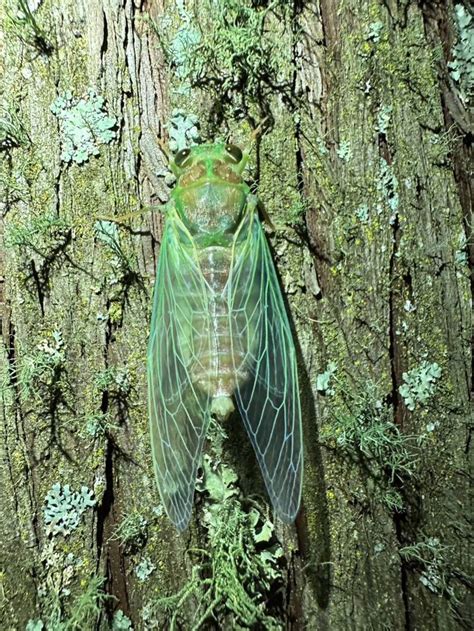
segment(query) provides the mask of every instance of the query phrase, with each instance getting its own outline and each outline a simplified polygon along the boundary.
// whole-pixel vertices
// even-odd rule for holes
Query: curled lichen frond
[[[321,441],[328,447],[339,450],[350,460],[360,464],[363,470],[376,482],[375,498],[389,509],[403,510],[403,499],[399,489],[400,482],[414,478],[417,474],[420,441],[427,437],[403,433],[393,420],[393,410],[386,397],[380,396],[379,388],[373,383],[368,382],[358,390],[356,386],[349,388],[341,371],[331,370],[330,382],[322,384],[330,388],[331,399],[327,401],[330,420],[322,425],[320,432]]]
[[[201,88],[219,94],[222,101],[229,99],[231,94],[240,91],[249,100],[258,102],[264,93],[271,93],[288,88],[291,82],[291,41],[290,6],[281,0],[276,0],[265,7],[253,3],[234,0],[205,0],[195,4],[178,7],[179,20],[176,29],[169,17],[154,25],[164,46],[167,58],[179,81],[178,93],[188,94],[191,88]],[[277,32],[270,35],[270,23]]]
[[[214,454],[214,458],[205,455],[203,465],[203,476],[197,485],[204,498],[204,511],[202,523],[207,533],[207,543],[205,549],[190,550],[193,560],[192,576],[178,592],[170,596],[161,598],[155,603],[149,603],[142,612],[145,622],[153,617],[168,621],[172,630],[182,623],[181,617],[184,603],[190,599],[196,604],[192,621],[185,621],[190,629],[201,629],[209,619],[232,621],[233,628],[250,628],[256,625],[266,629],[281,629],[283,625],[274,611],[269,611],[266,603],[269,593],[275,593],[283,584],[283,571],[282,566],[283,550],[275,537],[273,524],[257,504],[249,501],[245,507],[240,500],[236,473]],[[212,440],[219,452],[222,439],[222,432],[211,428]]]

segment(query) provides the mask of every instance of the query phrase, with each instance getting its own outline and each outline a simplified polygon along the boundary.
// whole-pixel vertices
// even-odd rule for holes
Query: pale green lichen
[[[416,436],[402,433],[393,421],[393,408],[384,402],[383,398],[377,396],[378,390],[374,384],[366,383],[366,389],[356,393],[347,390],[346,384],[337,382],[337,394],[339,398],[343,392],[343,402],[334,401],[330,421],[322,425],[320,432],[321,441],[331,447],[339,449],[350,458],[361,463],[366,471],[377,484],[372,492],[374,498],[390,510],[403,510],[403,500],[397,482],[412,478],[416,475],[416,466],[418,461],[417,448],[419,441]]]
[[[103,243],[108,246],[113,255],[111,262],[113,268],[125,274],[132,269],[132,263],[131,258],[125,251],[121,244],[119,231],[116,223],[108,220],[97,220],[94,225],[94,231],[97,238]]]
[[[94,574],[90,575],[88,568],[90,562],[87,557],[79,557],[70,552],[66,552],[71,543],[66,544],[56,537],[50,537],[45,540],[41,553],[40,564],[40,574],[38,582],[38,604],[44,629],[58,631],[76,631],[80,629],[94,629],[99,616],[103,611],[103,602],[111,596],[105,594],[103,588],[105,577]]]
[[[112,631],[133,631],[133,626],[131,620],[124,614],[122,610],[115,611],[114,617],[112,623]]]
[[[34,14],[41,3],[41,0],[9,0],[7,7],[7,14],[9,25],[12,31],[22,42],[33,47],[43,54],[48,55],[53,51],[53,47],[49,41],[47,35]]]
[[[342,141],[336,150],[336,153],[341,160],[345,162],[349,162],[352,157],[352,151],[351,146],[349,141]]]
[[[23,398],[40,397],[44,397],[46,392],[55,390],[59,388],[61,383],[61,379],[65,370],[66,356],[66,351],[64,342],[61,331],[57,330],[53,330],[49,336],[43,339],[23,362],[19,374],[20,391]]]
[[[0,108],[0,151],[5,151],[24,144],[28,141],[28,135],[25,129],[23,122],[19,116],[17,108],[8,108],[4,106]]]
[[[392,213],[390,220],[391,224],[395,220],[395,216],[398,210],[399,204],[398,181],[393,170],[393,165],[389,164],[383,157],[380,157],[380,165],[379,174],[377,182],[377,189],[381,198],[388,206]],[[381,208],[379,207],[379,212],[381,212]]]
[[[176,92],[180,94],[189,95],[192,88],[201,88],[219,95],[222,102],[229,101],[238,91],[249,100],[257,103],[268,93],[290,88],[291,82],[291,30],[288,26],[290,18],[290,7],[282,0],[278,0],[266,6],[238,0],[205,0],[190,7],[178,4],[179,26],[174,30],[169,20],[154,25],[165,45],[168,61],[172,66],[179,81]],[[271,38],[264,35],[272,19],[275,26],[281,25],[281,31]]]
[[[117,122],[115,117],[108,115],[104,109],[104,98],[97,95],[93,89],[89,89],[87,95],[78,99],[74,97],[70,91],[59,97],[53,102],[50,109],[57,117],[59,121],[62,145],[61,159],[68,163],[72,161],[81,164],[87,161],[90,157],[99,155],[99,145],[109,143],[116,137],[116,133],[113,129]]]
[[[126,367],[111,367],[105,369],[97,374],[94,380],[94,384],[98,391],[108,390],[110,396],[122,399],[127,397],[131,390],[131,377],[129,369]]]
[[[135,568],[135,574],[141,582],[145,582],[155,570],[156,566],[153,564],[149,558],[145,557],[140,562]]]
[[[170,42],[169,51],[170,56],[176,69],[177,76],[182,80],[182,84],[177,92],[183,94],[189,94],[191,87],[189,83],[189,62],[196,53],[196,49],[201,41],[201,33],[187,21],[184,25],[180,27]]]
[[[467,250],[468,240],[464,231],[465,230],[461,230],[457,243],[457,248],[454,253],[454,261],[455,265],[458,269],[458,273],[462,271],[465,271],[468,266],[468,254]]]
[[[335,390],[330,385],[333,376],[337,370],[337,366],[335,362],[329,362],[327,368],[324,372],[317,375],[316,387],[319,392],[325,393],[330,395],[334,394]]]
[[[263,515],[257,504],[250,503],[245,511],[239,500],[236,472],[222,462],[218,464],[206,455],[203,462],[204,477],[197,487],[205,499],[202,522],[207,534],[207,545],[194,552],[192,576],[184,586],[175,594],[147,604],[142,611],[142,618],[147,625],[151,620],[167,622],[173,630],[181,623],[193,630],[201,629],[209,619],[221,620],[225,616],[232,628],[252,628],[256,626],[271,630],[280,629],[284,627],[266,606],[266,597],[283,584],[281,562],[283,550],[275,538],[273,523]],[[182,620],[183,604],[189,600],[195,604],[192,622]],[[223,436],[222,428],[211,429],[212,440],[215,449],[220,453]]]
[[[101,289],[107,294],[108,310],[107,314],[100,312],[96,315],[99,321],[109,321],[113,324],[120,324],[122,320],[125,306],[132,285],[141,283],[141,279],[137,269],[137,264],[135,256],[128,242],[121,238],[117,224],[112,221],[102,219],[95,222],[94,227],[95,236],[109,249],[109,255],[105,257],[110,263],[108,276],[104,275]],[[125,387],[121,387],[122,395],[125,391]]]
[[[45,610],[43,617],[45,629],[57,631],[75,631],[95,628],[99,617],[103,612],[104,602],[111,597],[104,592],[103,588],[105,577],[94,575],[82,579],[80,589],[72,591],[63,586],[69,583],[72,577],[70,573],[66,581],[61,572],[71,568],[56,567],[55,577],[49,576],[48,586],[44,586],[40,594]]]
[[[46,534],[68,536],[79,524],[81,518],[86,509],[94,506],[96,502],[92,491],[85,486],[82,486],[79,492],[72,491],[68,484],[63,486],[56,482],[46,496],[44,510],[44,520],[46,528]]]
[[[355,213],[358,218],[361,222],[362,223],[367,223],[369,219],[369,208],[367,204],[363,203],[356,209]]]
[[[118,541],[125,554],[127,554],[141,548],[145,545],[147,538],[147,531],[148,523],[145,517],[137,511],[133,510],[122,519],[110,538],[110,541]]]
[[[106,415],[102,413],[95,413],[86,417],[84,423],[80,426],[84,429],[81,433],[85,436],[90,437],[95,439],[104,436],[112,429],[117,429],[117,426],[111,424]]]
[[[27,247],[32,249],[37,254],[45,258],[52,249],[58,249],[62,243],[65,244],[67,239],[68,233],[71,227],[64,218],[58,217],[57,214],[45,210],[37,216],[31,215],[27,218],[22,217],[11,221],[8,225],[5,237],[5,243],[6,247]]]
[[[419,579],[422,584],[433,593],[439,596],[446,596],[452,604],[459,604],[458,595],[454,586],[454,576],[461,577],[462,573],[452,567],[451,560],[453,551],[450,547],[443,545],[437,537],[426,537],[412,545],[402,547],[399,551],[400,555],[405,561],[413,563],[420,571],[420,575]]]
[[[117,224],[114,222],[106,220],[99,220],[95,222],[94,227],[95,232],[99,240],[108,245],[116,254],[119,249],[119,237]]]
[[[377,113],[377,118],[376,129],[378,132],[386,135],[387,134],[390,123],[392,112],[393,109],[391,105],[382,105],[379,109]]]
[[[379,20],[376,21],[372,22],[368,25],[367,34],[367,39],[372,41],[375,43],[379,43],[381,34],[384,28],[384,23]]]
[[[183,110],[177,109],[172,112],[169,124],[166,126],[169,134],[169,147],[172,152],[176,152],[187,147],[200,143],[200,138],[198,118],[192,114],[188,115]]]
[[[84,587],[74,600],[71,606],[68,616],[56,626],[49,626],[47,627],[59,631],[71,631],[83,629],[96,629],[99,616],[103,615],[103,606],[106,600],[112,597],[104,592],[103,588],[105,581],[105,577],[94,575],[87,580]]]
[[[453,60],[448,63],[451,77],[456,83],[459,89],[460,96],[466,106],[470,105],[474,92],[474,18],[467,8],[463,4],[459,3],[454,6],[455,18],[458,34],[458,39],[452,51]]]
[[[417,404],[425,404],[433,394],[435,389],[436,383],[440,377],[442,372],[440,366],[436,363],[423,362],[420,366],[402,374],[404,383],[399,389],[400,394],[404,400],[405,404],[410,411],[415,410]]]

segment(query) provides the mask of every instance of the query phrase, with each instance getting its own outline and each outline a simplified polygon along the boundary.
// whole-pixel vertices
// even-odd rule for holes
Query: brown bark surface
[[[472,423],[472,271],[474,267],[470,127],[466,97],[451,71],[459,35],[453,2],[368,1],[270,2],[181,2],[142,0],[46,0],[36,4],[6,0],[0,8],[0,421],[0,629],[129,629],[151,629],[180,628],[444,631],[469,628],[470,431]],[[163,513],[153,476],[146,409],[146,349],[153,286],[163,223],[159,208],[169,198],[163,143],[190,132],[178,127],[175,107],[199,119],[201,140],[231,138],[236,144],[249,145],[253,130],[262,122],[248,174],[274,227],[269,237],[298,348],[305,447],[303,506],[294,527],[273,520],[259,470],[237,415],[210,437],[190,528],[179,536]],[[75,103],[91,90],[104,98],[103,111],[115,118],[114,136],[85,161],[64,160],[65,134],[50,105],[69,91]],[[59,488],[57,503],[47,496]]]

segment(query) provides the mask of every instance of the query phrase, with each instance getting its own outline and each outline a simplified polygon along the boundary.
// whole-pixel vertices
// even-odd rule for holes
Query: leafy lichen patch
[[[70,91],[59,97],[51,104],[51,110],[57,117],[59,121],[62,140],[62,148],[61,159],[68,163],[72,161],[81,164],[87,161],[90,157],[99,155],[99,145],[110,143],[116,136],[114,129],[116,122],[116,117],[108,115],[104,108],[104,98],[96,94],[93,89],[89,89],[87,95],[80,98],[75,98]]]
[[[50,534],[54,535],[61,534],[65,536],[71,533],[71,531],[77,528],[82,515],[87,508],[92,507],[96,504],[93,492],[84,485],[79,492],[71,490],[70,486],[67,484],[62,487],[58,482],[52,486],[45,499],[44,514],[44,520],[46,528],[46,534]]]

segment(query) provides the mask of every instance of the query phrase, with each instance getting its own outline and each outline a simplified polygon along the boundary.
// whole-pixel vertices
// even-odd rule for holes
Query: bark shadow
[[[296,352],[302,413],[304,459],[304,477],[301,507],[296,520],[296,528],[302,561],[302,570],[314,590],[319,607],[326,609],[329,603],[331,579],[330,573],[331,563],[330,532],[324,466],[320,447],[315,398],[289,307],[287,297],[282,290],[282,294],[294,340]],[[239,483],[245,496],[259,495],[270,502],[254,450],[237,410],[226,420],[227,444],[227,452],[239,477]],[[277,274],[282,288],[281,279],[277,269]],[[274,258],[273,247],[269,244]]]
[[[315,593],[318,604],[322,609],[326,609],[329,603],[331,583],[331,558],[329,514],[326,491],[325,473],[319,438],[319,428],[317,416],[316,403],[310,377],[304,359],[296,328],[279,270],[275,264],[275,268],[279,283],[295,346],[297,361],[302,417],[304,463],[304,475],[301,507],[296,520],[296,526],[304,571]],[[278,259],[271,241],[267,240],[274,261]]]
[[[298,364],[298,370],[302,412],[305,467],[305,477],[303,486],[302,505],[296,521],[299,543],[306,574],[315,592],[318,604],[322,609],[326,609],[329,603],[331,583],[331,555],[329,513],[327,501],[324,464],[319,441],[319,429],[317,421],[316,404],[309,376],[305,366],[300,345],[295,334],[295,342]],[[290,317],[290,324],[294,332],[294,324]]]

